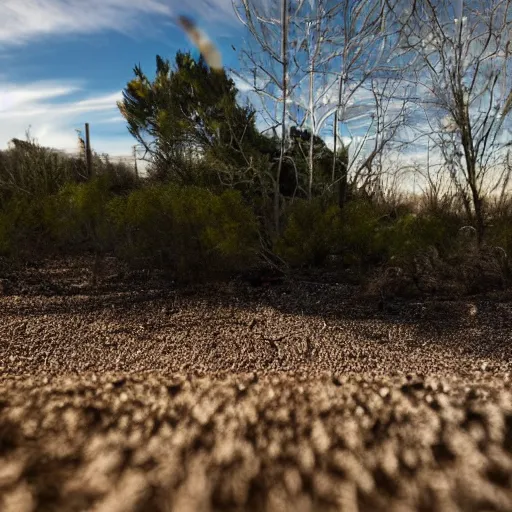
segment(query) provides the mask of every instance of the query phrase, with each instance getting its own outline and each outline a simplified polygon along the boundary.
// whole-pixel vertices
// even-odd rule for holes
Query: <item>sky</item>
[[[13,137],[24,139],[27,131],[43,145],[69,151],[78,151],[76,131],[89,122],[93,149],[99,153],[108,153],[113,156],[130,155],[135,141],[128,132],[125,123],[116,106],[123,88],[132,77],[134,65],[139,64],[147,74],[153,75],[157,53],[172,60],[177,50],[190,50],[193,54],[197,52],[175,20],[178,15],[187,15],[196,21],[221,50],[225,67],[237,67],[237,57],[231,46],[240,39],[242,28],[234,14],[231,0],[87,0],[1,0],[0,13],[0,150],[5,148]]]
[[[90,124],[92,146],[96,153],[130,157],[135,141],[129,133],[116,105],[127,82],[133,78],[133,66],[140,64],[144,72],[150,76],[154,73],[156,54],[172,60],[178,50],[190,51],[197,57],[197,51],[176,22],[178,15],[188,15],[205,31],[221,51],[224,66],[229,70],[239,68],[238,56],[232,45],[239,49],[244,45],[244,28],[234,13],[231,0],[0,0],[0,149],[5,149],[12,138],[25,138],[27,131],[42,145],[72,152],[78,152],[77,130],[83,130],[86,122]],[[353,107],[362,112],[352,118],[352,138],[364,141],[374,97],[367,91],[360,89],[353,99]],[[408,162],[425,160],[426,149],[412,148],[402,155]],[[235,79],[239,90],[253,100],[244,82]],[[275,7],[274,0],[261,0],[261,5]],[[332,146],[332,136],[326,135],[323,139]]]

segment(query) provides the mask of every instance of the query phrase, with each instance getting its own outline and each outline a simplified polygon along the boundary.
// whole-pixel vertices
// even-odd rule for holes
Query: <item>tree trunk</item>
[[[476,188],[471,187],[472,196],[474,212],[475,216],[475,220],[477,235],[478,246],[480,247],[482,245],[485,233],[485,226],[484,213],[483,200]]]
[[[287,51],[288,27],[288,0],[281,0],[281,30],[282,28],[281,40],[282,80],[283,89],[282,90],[282,99],[283,103],[282,108],[281,133],[281,141],[280,154],[275,182],[274,197],[274,227],[277,236],[280,231],[280,179],[285,152],[286,136],[286,128],[287,74],[288,70]]]
[[[348,183],[348,179],[347,166],[346,161],[342,161],[340,165],[341,169],[339,180],[338,200],[339,208],[343,209],[347,201]]]
[[[474,218],[476,226],[478,244],[480,247],[483,242],[485,227],[484,216],[483,199],[478,188],[477,177],[477,159],[474,152],[473,140],[469,122],[469,113],[464,110],[466,126],[463,126],[461,132],[462,143],[466,165],[466,170],[467,174],[466,179],[470,189],[474,212]]]
[[[343,209],[347,199],[348,173],[348,161],[344,157],[340,167],[341,169],[340,176],[336,176],[337,156],[338,131],[339,113],[341,106],[343,94],[345,87],[345,73],[344,68],[346,60],[346,56],[345,52],[342,58],[342,64],[339,77],[337,107],[334,116],[333,135],[334,139],[333,150],[333,159],[332,178],[334,184],[338,179],[338,202],[340,209]]]
[[[314,62],[315,56],[309,58],[311,60],[309,68],[309,111],[311,128],[308,158],[308,170],[309,174],[308,179],[308,200],[312,200],[312,192],[314,172],[314,136],[315,132],[314,111],[314,71],[315,64]]]
[[[336,179],[336,174],[337,152],[337,132],[338,118],[338,114],[339,104],[337,109],[334,114],[333,127],[333,152],[332,175],[332,184],[334,184]]]
[[[314,175],[314,135],[312,129],[311,133],[309,149],[308,160],[308,168],[309,173],[308,180],[308,200],[311,201],[312,197],[313,179]]]

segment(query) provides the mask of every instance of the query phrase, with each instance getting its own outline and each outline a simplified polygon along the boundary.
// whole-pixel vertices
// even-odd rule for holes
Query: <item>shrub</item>
[[[486,237],[487,242],[491,245],[503,248],[509,258],[512,256],[512,215],[510,216],[501,216],[493,220],[492,224],[488,227]]]
[[[297,267],[308,265],[321,265],[330,253],[334,252],[338,244],[340,229],[340,209],[334,205],[324,205],[320,198],[309,201],[297,198],[288,210],[284,232],[276,244],[276,251],[278,255],[291,265]]]
[[[386,267],[379,270],[369,282],[369,290],[377,291],[383,296],[410,296],[416,294],[437,294],[453,296],[484,292],[504,288],[509,280],[509,262],[505,252],[502,248],[490,245],[478,245],[476,230],[470,226],[457,227],[463,223],[455,216],[437,216],[429,214],[415,217],[405,217],[388,229],[387,237],[391,256]]]
[[[120,195],[125,194],[139,187],[140,183],[135,174],[134,169],[130,166],[123,162],[112,162],[107,155],[100,155],[94,154],[93,161],[93,167],[95,176],[104,178],[108,180],[108,189],[114,194]]]
[[[154,264],[165,267],[176,275],[205,275],[227,270],[234,270],[251,264],[256,256],[258,240],[256,220],[250,209],[243,203],[239,192],[227,191],[219,195],[215,195],[204,189],[193,187],[180,188],[171,185],[149,187],[132,192],[126,199],[117,198],[108,204],[109,216],[116,228],[118,237],[121,241],[120,255],[133,262],[138,259],[150,260]]]
[[[52,245],[49,243],[47,230],[43,219],[43,215],[45,204],[45,200],[31,200],[26,197],[13,197],[6,204],[2,212],[0,210],[0,254],[14,260],[29,258],[36,254],[44,252]]]
[[[345,264],[359,266],[357,267],[364,268],[371,264],[379,263],[383,259],[384,255],[383,239],[378,236],[379,230],[379,220],[381,216],[377,208],[368,201],[364,200],[355,200],[345,205],[342,214],[341,241],[343,260]]]
[[[85,171],[85,164],[79,159],[73,158],[45,147],[39,146],[36,142],[30,141],[26,142],[15,139],[12,148],[6,151],[0,151],[0,208],[5,207],[10,200],[16,197],[42,198],[57,193],[62,186],[69,182],[83,180]]]
[[[109,248],[112,237],[112,232],[107,212],[107,204],[111,194],[109,188],[109,181],[107,176],[100,176],[86,183],[69,183],[62,188],[59,193],[47,199],[44,211],[44,222],[52,239],[58,248],[65,251],[74,251],[78,249],[94,250],[96,252],[104,252]]]
[[[400,263],[406,263],[432,246],[442,255],[446,255],[454,248],[458,230],[462,224],[455,218],[444,215],[424,214],[407,214],[399,219],[391,226],[386,229],[382,229],[379,235],[381,239],[381,245],[386,246],[386,251],[389,258]]]

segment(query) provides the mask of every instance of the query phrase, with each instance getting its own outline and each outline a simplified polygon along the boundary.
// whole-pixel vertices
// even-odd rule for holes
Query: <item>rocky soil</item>
[[[375,300],[362,299],[355,286],[298,280],[267,287],[252,287],[242,282],[177,287],[145,273],[106,273],[97,287],[87,285],[87,271],[75,262],[57,262],[11,274],[3,280],[0,298],[0,510],[8,512],[51,511],[371,511],[512,511],[512,296],[505,293],[462,300],[398,301],[380,310]]]

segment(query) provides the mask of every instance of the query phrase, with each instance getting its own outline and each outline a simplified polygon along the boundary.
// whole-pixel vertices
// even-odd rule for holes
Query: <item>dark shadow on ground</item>
[[[420,330],[445,334],[467,329],[487,327],[512,330],[512,290],[461,298],[425,297],[410,299],[395,298],[384,301],[365,294],[361,286],[349,283],[341,276],[318,273],[314,275],[298,274],[280,280],[260,283],[258,287],[241,278],[230,281],[195,284],[177,284],[162,272],[151,270],[130,270],[123,268],[114,260],[110,260],[110,274],[104,273],[95,286],[90,283],[91,262],[87,258],[47,262],[22,269],[7,276],[4,296],[41,297],[39,306],[12,303],[4,304],[4,312],[11,311],[29,316],[72,313],[78,302],[82,312],[89,313],[111,307],[122,310],[157,302],[167,306],[177,301],[192,304],[198,301],[209,304],[213,307],[232,307],[254,310],[268,306],[283,314],[320,317],[325,320],[381,321],[393,325],[415,325]]]

